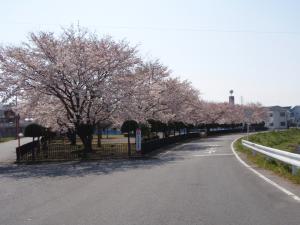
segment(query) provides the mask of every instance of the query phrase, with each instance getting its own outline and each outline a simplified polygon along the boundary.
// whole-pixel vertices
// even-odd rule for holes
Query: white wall
[[[268,113],[268,121],[266,121],[266,126],[270,129],[286,129],[288,126],[288,120],[289,114],[287,110],[283,109],[277,109],[275,110],[270,110]]]

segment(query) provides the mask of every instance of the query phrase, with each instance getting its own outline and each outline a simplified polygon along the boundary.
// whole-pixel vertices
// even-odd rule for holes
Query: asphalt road
[[[13,141],[9,141],[1,143],[0,144],[0,163],[12,163],[16,161],[16,148],[18,145],[18,141],[16,140],[11,140]],[[28,143],[32,141],[32,138],[26,138],[26,137],[20,139],[20,144],[22,145]]]
[[[238,135],[220,137],[204,139],[180,145],[166,152],[162,153],[154,159],[146,160],[105,162],[50,164],[25,166],[5,165],[0,165],[0,225],[54,225],[150,225],[274,225],[300,225],[300,203],[291,198],[261,179],[238,162],[230,149],[230,144]]]

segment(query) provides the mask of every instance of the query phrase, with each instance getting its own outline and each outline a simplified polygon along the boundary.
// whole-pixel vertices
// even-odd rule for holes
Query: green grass
[[[289,130],[281,131],[276,131],[261,133],[256,134],[252,135],[249,136],[249,141],[266,146],[274,148],[291,152],[295,152],[298,146],[300,146],[300,129],[287,129]]]
[[[124,135],[109,135],[107,136],[104,132],[102,135],[102,139],[120,139],[124,138]],[[95,135],[94,134],[93,139],[97,139],[97,135]]]
[[[277,160],[269,159],[265,156],[259,153],[257,153],[253,155],[251,150],[250,149],[243,146],[241,142],[242,138],[235,142],[234,147],[236,151],[242,153],[246,155],[247,160],[261,168],[262,168],[273,171],[274,173],[291,181],[296,184],[300,184],[300,169],[296,175],[292,175],[291,172],[291,166],[281,162]]]
[[[8,141],[15,140],[15,137],[1,137],[0,139],[0,143],[7,142]]]

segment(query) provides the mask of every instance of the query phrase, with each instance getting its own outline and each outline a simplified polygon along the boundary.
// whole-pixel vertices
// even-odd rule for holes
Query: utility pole
[[[14,112],[15,116],[15,128],[16,128],[15,133],[16,141],[18,138],[18,118],[17,114],[18,116],[17,112]],[[16,94],[15,103],[16,109],[18,105],[18,103],[17,96]]]
[[[20,134],[19,129],[20,131],[19,127],[20,129],[20,116],[18,113],[16,116],[16,134],[18,142],[18,147],[20,147]]]
[[[18,114],[16,110],[15,114],[15,118],[16,132],[16,138],[18,141],[18,147],[20,147],[20,131],[19,133],[20,129],[20,117],[19,112]],[[18,106],[18,99],[16,94],[16,100],[15,105],[16,103],[16,109]]]
[[[247,123],[247,141],[249,141],[249,123]]]

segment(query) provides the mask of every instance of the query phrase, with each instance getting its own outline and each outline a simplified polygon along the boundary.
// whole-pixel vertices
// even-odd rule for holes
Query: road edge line
[[[300,197],[296,195],[290,191],[276,183],[262,174],[256,170],[254,169],[239,157],[239,156],[236,152],[234,148],[234,143],[241,138],[236,138],[231,144],[231,149],[233,153],[237,159],[238,161],[255,174],[266,182],[272,185],[287,195],[291,197],[295,200],[300,203]]]

